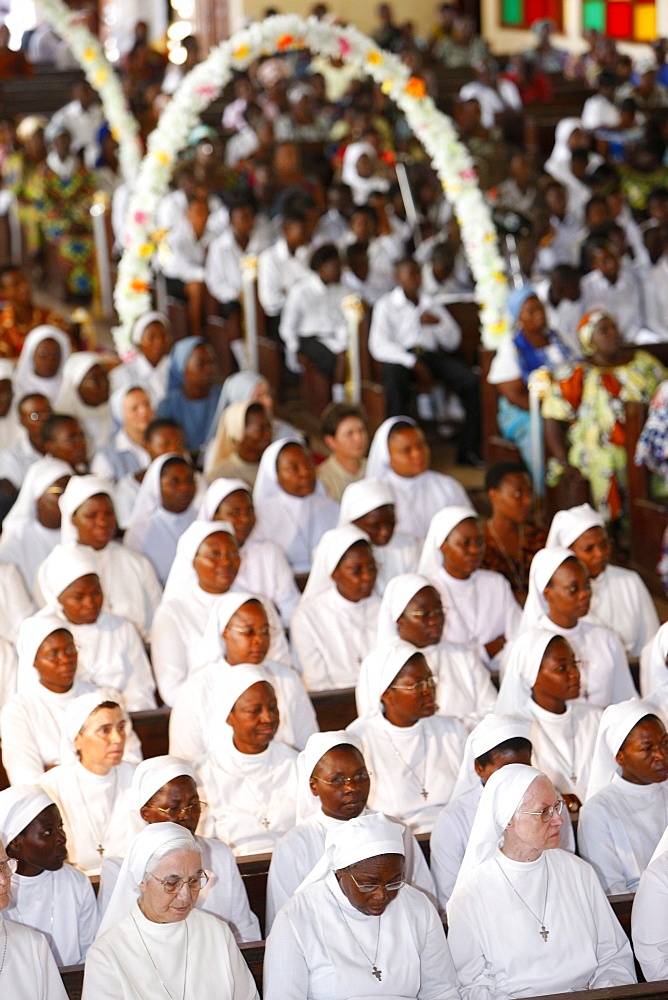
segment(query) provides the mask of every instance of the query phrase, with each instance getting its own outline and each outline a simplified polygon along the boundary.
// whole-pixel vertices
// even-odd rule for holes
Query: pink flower
[[[147,213],[141,210],[137,210],[134,215],[134,221],[139,225],[144,225],[147,223],[148,219]]]
[[[196,88],[196,93],[200,96],[207,98],[214,98],[217,92],[216,88],[210,85],[202,85]]]
[[[338,40],[338,44],[340,55],[344,56],[348,55],[351,51],[352,47],[348,40],[344,37],[340,36]]]

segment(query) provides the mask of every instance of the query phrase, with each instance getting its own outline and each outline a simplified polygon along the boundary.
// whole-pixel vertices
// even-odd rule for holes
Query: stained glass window
[[[656,0],[581,0],[582,20],[582,29],[596,29],[610,38],[648,43],[657,37]],[[568,0],[500,0],[501,18],[502,27],[528,29],[535,20],[542,18],[551,18],[561,30],[563,23],[563,8]]]
[[[501,22],[503,27],[529,28],[533,21],[544,18],[549,18],[555,22],[560,31],[563,21],[562,14],[563,0],[501,0]]]

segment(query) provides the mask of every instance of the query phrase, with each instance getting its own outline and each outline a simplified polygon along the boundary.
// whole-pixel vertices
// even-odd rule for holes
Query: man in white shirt
[[[620,121],[620,113],[614,102],[614,98],[617,81],[616,76],[612,73],[605,71],[598,76],[598,92],[584,102],[581,117],[582,126],[586,131],[593,132],[599,129],[618,129]]]
[[[479,379],[466,363],[453,354],[461,342],[461,330],[447,310],[421,291],[421,274],[419,264],[410,257],[398,262],[396,270],[397,287],[379,299],[374,308],[369,337],[369,350],[373,358],[383,364],[383,378],[388,416],[395,416],[406,412],[411,377],[418,382],[418,393],[429,393],[435,382],[442,384],[460,397],[466,413],[466,420],[462,427],[459,448],[459,459],[467,464],[477,464],[480,433]]]
[[[230,206],[230,225],[213,242],[210,246],[205,265],[205,281],[209,292],[218,304],[219,314],[235,327],[241,336],[241,327],[242,261],[244,257],[257,255],[266,245],[265,235],[256,225],[256,207],[254,201],[248,197],[241,197]]]
[[[87,148],[96,146],[97,133],[105,120],[103,109],[95,92],[89,83],[84,80],[74,85],[72,93],[73,99],[66,105],[55,112],[51,120],[52,126],[61,126],[67,129],[71,136],[71,151],[76,154],[84,152]]]
[[[283,221],[283,235],[270,246],[261,252],[258,258],[258,297],[265,315],[268,335],[277,340],[281,312],[286,302],[288,291],[296,282],[310,273],[307,264],[309,233],[309,223],[305,213],[297,209],[291,209],[285,213]]]
[[[581,355],[582,349],[577,337],[577,327],[585,311],[581,300],[580,289],[580,275],[577,269],[565,263],[555,266],[549,277],[534,283],[534,288],[538,297],[545,307],[548,328],[558,334],[561,340],[569,346],[577,358]]]
[[[642,283],[638,276],[620,260],[616,247],[603,238],[592,238],[585,247],[585,252],[591,271],[583,277],[581,284],[583,312],[586,313],[596,308],[600,308],[614,318],[625,340],[632,342],[640,329],[644,324],[644,307],[642,297]]]

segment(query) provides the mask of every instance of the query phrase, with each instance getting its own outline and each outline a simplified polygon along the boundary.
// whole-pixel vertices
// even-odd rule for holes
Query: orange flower
[[[295,37],[289,34],[280,36],[277,42],[277,47],[278,51],[285,51],[291,48],[294,49],[303,47],[304,43],[303,39]]]
[[[150,291],[150,287],[147,282],[143,281],[139,279],[133,279],[130,283],[130,290],[138,294]]]
[[[421,99],[425,97],[427,93],[426,84],[420,77],[411,76],[404,90],[406,94],[417,99]]]

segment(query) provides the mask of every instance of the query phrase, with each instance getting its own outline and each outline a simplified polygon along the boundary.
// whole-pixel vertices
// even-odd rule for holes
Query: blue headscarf
[[[204,345],[207,343],[204,338],[195,336],[190,336],[175,342],[170,354],[167,391],[182,390],[183,386],[184,374],[185,368],[192,353],[198,345]]]
[[[518,322],[521,309],[524,303],[531,297],[537,297],[535,290],[529,285],[523,285],[522,287],[514,289],[510,292],[507,301],[507,308],[510,313],[514,323]]]
[[[193,453],[198,451],[204,445],[216,408],[220,391],[219,386],[213,385],[207,397],[199,400],[187,400],[183,393],[184,370],[194,349],[201,345],[206,345],[207,341],[201,337],[191,336],[176,342],[171,351],[166,395],[159,405],[156,416],[176,419],[183,429],[187,447]]]

